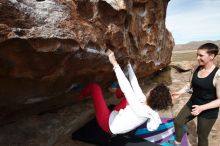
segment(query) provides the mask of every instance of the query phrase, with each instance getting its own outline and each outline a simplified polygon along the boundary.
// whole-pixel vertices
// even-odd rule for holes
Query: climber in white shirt
[[[118,80],[119,85],[125,97],[111,112],[108,108],[102,95],[102,91],[98,84],[94,83],[90,84],[82,90],[80,94],[81,98],[88,96],[92,96],[93,100],[94,107],[96,114],[96,118],[99,125],[104,131],[113,134],[119,134],[126,133],[133,130],[142,124],[146,122],[146,127],[151,131],[156,130],[161,123],[161,120],[158,113],[159,110],[165,110],[172,106],[172,101],[169,89],[165,85],[161,84],[158,85],[149,91],[145,96],[140,87],[131,65],[129,62],[127,66],[128,68],[128,74],[129,80],[128,80],[118,64],[115,58],[114,54],[110,49],[105,53],[108,57],[110,62],[113,66],[114,71]]]

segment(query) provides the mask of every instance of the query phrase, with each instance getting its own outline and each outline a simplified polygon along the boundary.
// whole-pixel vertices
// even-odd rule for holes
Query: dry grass
[[[195,61],[196,59],[196,51],[189,50],[186,50],[182,51],[173,51],[172,54],[172,59],[171,57],[172,62],[176,62],[187,61]]]

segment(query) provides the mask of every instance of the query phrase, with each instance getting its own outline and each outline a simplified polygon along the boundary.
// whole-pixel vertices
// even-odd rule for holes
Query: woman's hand
[[[197,105],[193,105],[192,108],[192,112],[190,113],[194,116],[198,116],[203,110],[202,106]]]
[[[172,92],[171,95],[172,99],[175,100],[176,100],[180,97],[181,93],[179,92]]]
[[[115,67],[117,64],[118,66],[118,64],[115,58],[114,52],[109,49],[108,49],[106,53],[106,54],[108,57],[111,64]]]
[[[182,93],[176,92],[171,92],[172,103],[175,104],[176,102],[179,98],[181,94]]]

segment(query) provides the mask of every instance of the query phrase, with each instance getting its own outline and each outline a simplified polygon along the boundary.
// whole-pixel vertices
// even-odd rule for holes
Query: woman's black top
[[[213,84],[213,80],[217,71],[218,71],[218,67],[215,67],[215,68],[207,77],[203,78],[199,78],[198,76],[198,72],[200,68],[200,65],[195,71],[192,78],[192,86],[193,92],[191,97],[187,104],[189,106],[192,108],[192,105],[202,105],[210,102],[216,99],[217,99],[216,90],[216,89]],[[206,110],[198,115],[204,118],[210,119],[211,118],[217,118],[218,116],[219,108],[214,108],[212,109]]]

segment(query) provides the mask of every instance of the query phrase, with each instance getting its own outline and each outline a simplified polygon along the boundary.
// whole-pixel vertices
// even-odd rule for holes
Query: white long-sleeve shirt
[[[143,93],[139,85],[136,77],[132,68],[130,64],[128,64],[128,70],[130,83],[128,80],[121,69],[119,65],[115,66],[114,69],[119,85],[127,100],[128,104],[124,109],[120,109],[119,111],[115,111],[115,110],[111,112],[109,120],[109,125],[110,129],[113,134],[120,134],[128,132],[136,128],[142,124],[147,121],[147,129],[151,131],[156,130],[161,123],[161,120],[158,113],[150,108],[146,103],[146,97]]]

